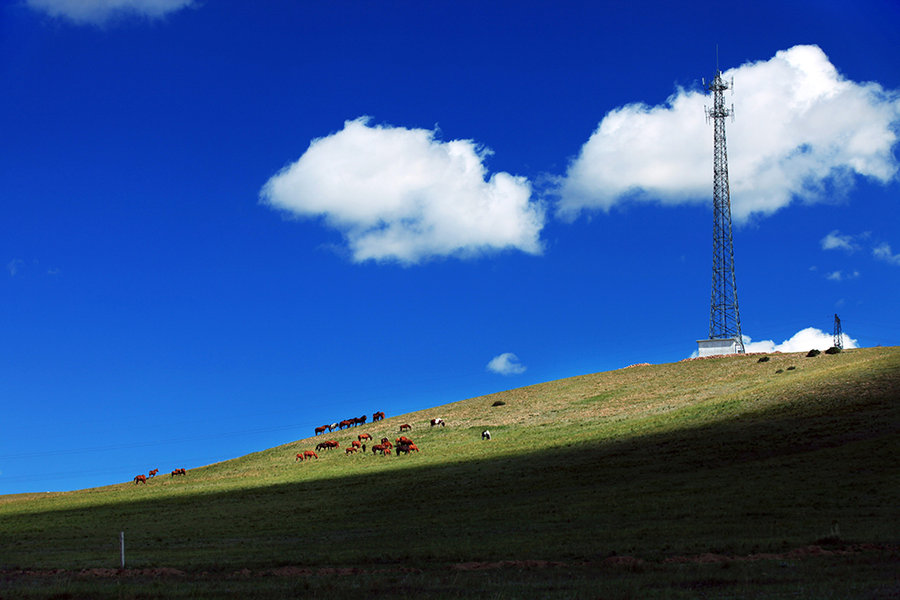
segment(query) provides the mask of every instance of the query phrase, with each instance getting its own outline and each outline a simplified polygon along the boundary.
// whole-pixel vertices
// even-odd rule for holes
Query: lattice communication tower
[[[713,108],[705,107],[707,121],[712,120],[714,124],[713,191],[714,218],[712,286],[709,334],[709,339],[734,339],[739,353],[744,353],[744,345],[742,340],[734,264],[731,212],[726,143],[725,120],[730,115],[733,119],[734,110],[725,106],[724,91],[733,88],[733,81],[726,82],[721,71],[717,70],[716,76],[705,88],[713,94]]]
[[[842,335],[841,322],[839,317],[836,313],[834,316],[834,331],[833,338],[834,336],[833,346],[839,349],[843,349]]]

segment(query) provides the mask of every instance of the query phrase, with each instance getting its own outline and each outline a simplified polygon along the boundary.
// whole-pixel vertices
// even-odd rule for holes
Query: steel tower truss
[[[842,332],[841,321],[838,315],[836,313],[834,316],[834,323],[833,344],[834,348],[843,349]]]
[[[726,117],[733,116],[733,108],[726,108],[724,100],[724,91],[733,87],[733,82],[727,82],[723,79],[721,71],[717,71],[716,76],[706,89],[713,93],[713,108],[706,108],[707,121],[712,119],[714,126],[713,195],[714,213],[712,285],[709,335],[709,339],[735,339],[739,353],[745,352],[742,340],[734,264],[731,210],[726,144],[725,121]]]

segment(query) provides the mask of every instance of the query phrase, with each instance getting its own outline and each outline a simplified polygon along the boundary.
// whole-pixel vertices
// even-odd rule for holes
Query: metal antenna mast
[[[723,91],[733,88],[733,81],[726,82],[717,67],[716,76],[706,89],[713,93],[713,108],[705,107],[707,122],[712,118],[714,125],[713,195],[714,213],[712,285],[709,335],[709,339],[735,340],[737,353],[745,353],[744,345],[742,340],[734,266],[732,227],[725,127],[725,118],[731,116],[733,119],[734,110],[725,106]]]
[[[834,316],[834,337],[833,346],[839,349],[843,349],[842,336],[841,323],[840,319],[836,313]]]

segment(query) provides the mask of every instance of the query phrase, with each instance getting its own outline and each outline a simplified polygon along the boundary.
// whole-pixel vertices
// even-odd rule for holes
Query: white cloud
[[[78,24],[89,24],[100,25],[115,17],[132,16],[138,16],[152,18],[160,18],[169,13],[191,6],[194,0],[27,0],[27,5],[32,8],[46,13],[54,17],[64,18]]]
[[[512,353],[504,353],[495,357],[488,363],[487,368],[489,371],[503,375],[511,375],[525,373],[526,367],[520,363],[518,357]]]
[[[11,277],[12,276],[16,276],[21,268],[24,266],[24,261],[20,259],[11,259],[7,264],[7,269]]]
[[[900,95],[875,83],[857,83],[843,78],[818,46],[797,46],[780,52],[768,61],[749,63],[723,73],[726,80],[734,79],[736,91],[727,101],[735,103],[735,120],[726,124],[732,212],[736,222],[777,211],[796,199],[810,202],[821,200],[851,185],[856,174],[887,183],[895,177],[899,166],[892,152],[898,140],[896,130],[900,121]],[[712,192],[712,125],[705,124],[703,107],[712,104],[708,94],[679,88],[663,105],[630,104],[608,112],[558,183],[558,215],[572,219],[583,210],[606,209],[625,201],[650,201],[668,205],[711,202]]]
[[[891,247],[888,243],[883,243],[873,248],[873,255],[879,259],[895,265],[900,265],[900,254],[893,254]]]
[[[859,278],[860,274],[858,271],[855,271],[846,273],[840,270],[829,273],[826,275],[826,279],[833,281],[840,281]]]
[[[850,252],[855,251],[858,247],[854,240],[853,236],[849,235],[841,235],[838,230],[834,230],[824,237],[820,243],[823,250],[841,249]]]
[[[777,344],[772,339],[753,343],[749,336],[743,335],[745,351],[749,353],[758,352],[768,353],[773,352],[807,352],[812,349],[825,350],[834,345],[834,336],[813,327],[809,327],[798,332],[789,339]],[[850,338],[847,334],[842,333],[841,340],[844,349],[858,348],[858,341]]]
[[[343,130],[312,141],[300,159],[281,170],[266,183],[260,194],[262,202],[298,217],[322,217],[326,224],[342,233],[355,261],[381,260],[412,264],[438,256],[468,256],[511,248],[538,255],[543,250],[538,236],[544,224],[543,206],[531,200],[531,186],[527,179],[500,172],[487,179],[483,161],[491,152],[469,140],[437,141],[435,131],[387,126],[370,126],[367,117],[345,122]]]

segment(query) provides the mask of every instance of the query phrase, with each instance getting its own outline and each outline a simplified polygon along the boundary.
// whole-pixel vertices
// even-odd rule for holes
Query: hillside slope
[[[762,364],[756,356],[727,357],[630,368],[561,380],[462,401],[315,438],[310,438],[188,472],[184,477],[161,476],[144,485],[124,484],[75,492],[0,497],[0,533],[4,542],[0,568],[85,568],[117,565],[119,531],[127,532],[130,565],[196,570],[276,567],[282,565],[423,565],[466,561],[527,560],[588,561],[623,553],[647,560],[709,552],[746,554],[801,546],[830,535],[836,522],[845,541],[895,545],[900,539],[900,348],[872,348],[810,358],[800,354],[776,354]],[[345,455],[343,449],[361,432],[395,439],[403,422],[422,452],[408,456]],[[294,455],[326,438],[339,440],[342,450],[319,452],[320,459],[295,463]],[[429,428],[431,417],[443,417],[447,427]],[[492,441],[481,441],[484,428],[492,431]]]

